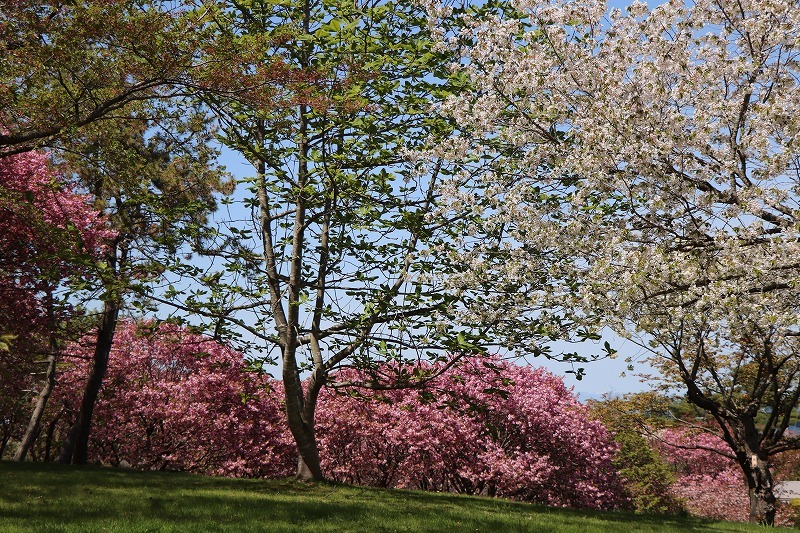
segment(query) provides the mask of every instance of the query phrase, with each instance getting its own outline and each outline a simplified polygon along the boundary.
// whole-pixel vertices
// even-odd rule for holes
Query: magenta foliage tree
[[[589,419],[586,407],[580,404],[560,379],[541,369],[513,365],[495,358],[469,358],[457,368],[430,382],[425,390],[393,390],[369,393],[369,398],[339,395],[327,389],[321,399],[318,422],[323,467],[336,480],[360,484],[495,495],[553,505],[592,508],[614,508],[621,502],[621,485],[612,463],[615,447],[602,424]],[[347,379],[347,372],[336,379]]]
[[[4,330],[0,334],[15,334],[21,337],[18,342],[23,343],[27,340],[27,333],[40,330],[47,320],[43,302],[44,295],[54,290],[78,265],[82,253],[97,250],[110,234],[100,214],[89,205],[85,195],[77,194],[49,164],[47,155],[37,152],[29,152],[0,159],[0,311]]]
[[[96,423],[90,442],[90,460],[116,466],[124,461],[137,469],[177,470],[228,476],[289,476],[294,470],[294,447],[286,430],[280,394],[266,375],[246,371],[246,363],[241,354],[214,341],[172,324],[138,323],[123,320],[118,329],[110,357],[107,378],[97,404]],[[93,347],[89,345],[77,345],[76,352],[84,359],[76,359],[74,365],[64,373],[58,394],[66,408],[74,415],[80,404],[82,387]]]
[[[111,236],[104,219],[89,204],[85,195],[78,194],[49,163],[47,155],[39,152],[29,152],[0,159],[0,341],[0,419],[2,423],[0,441],[0,456],[10,438],[21,439],[15,456],[22,460],[38,431],[38,424],[54,383],[56,364],[60,349],[59,340],[72,314],[67,281],[81,271],[83,266],[101,249],[106,239]],[[31,412],[30,403],[34,398],[36,403]]]

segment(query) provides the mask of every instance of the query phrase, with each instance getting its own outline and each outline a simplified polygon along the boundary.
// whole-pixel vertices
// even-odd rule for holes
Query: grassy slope
[[[0,532],[31,531],[69,531],[80,532],[103,531],[133,532],[138,531],[291,531],[371,532],[386,531],[584,532],[626,531],[752,531],[760,528],[747,525],[618,513],[587,512],[548,508],[494,499],[409,491],[371,489],[323,484],[305,484],[282,480],[241,480],[168,473],[139,472],[91,467],[81,468],[49,464],[0,462]]]

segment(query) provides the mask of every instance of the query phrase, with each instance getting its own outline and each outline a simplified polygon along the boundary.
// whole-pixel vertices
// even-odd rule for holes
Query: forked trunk
[[[297,446],[298,456],[296,479],[306,481],[316,481],[324,479],[321,467],[319,452],[315,432],[315,411],[318,394],[321,384],[316,375],[310,379],[307,396],[299,378],[294,360],[294,354],[288,350],[284,355],[283,381],[284,385],[286,414],[288,424]]]
[[[287,413],[287,418],[298,449],[298,453],[297,470],[295,479],[305,481],[318,481],[324,479],[321,468],[319,452],[314,431],[313,423],[302,422],[298,424],[291,421],[296,418]]]

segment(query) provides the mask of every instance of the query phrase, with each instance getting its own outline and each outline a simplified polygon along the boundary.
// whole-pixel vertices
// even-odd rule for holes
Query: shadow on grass
[[[580,510],[546,506],[495,498],[479,497],[445,493],[429,493],[421,491],[409,491],[393,489],[384,489],[364,488],[365,494],[378,494],[382,492],[390,495],[395,502],[416,502],[421,507],[435,505],[437,514],[461,513],[509,515],[522,516],[534,514],[550,518],[559,525],[574,524],[578,530],[592,522],[611,525],[619,524],[621,530],[637,531],[648,530],[658,531],[662,529],[687,530],[696,531],[727,530],[720,522],[701,518],[681,515],[636,514],[631,512],[613,511]],[[746,530],[760,527],[747,524],[727,524],[734,530]],[[349,487],[357,491],[359,487]],[[555,526],[554,531],[560,530]]]
[[[740,531],[752,530],[746,525],[728,524],[681,517],[560,509],[489,498],[477,498],[449,494],[354,487],[329,483],[301,483],[290,480],[254,480],[206,477],[175,473],[147,472],[50,464],[0,462],[0,531],[296,531],[301,528],[308,531],[554,531]]]

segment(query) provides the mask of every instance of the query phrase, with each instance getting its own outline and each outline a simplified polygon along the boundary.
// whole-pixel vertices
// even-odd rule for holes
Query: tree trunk
[[[57,365],[57,354],[53,352],[48,356],[48,365],[46,375],[46,379],[41,390],[38,395],[37,402],[30,419],[24,435],[15,454],[14,460],[19,461],[23,461],[34,443],[38,435],[41,421],[43,414],[52,391],[55,385]]]
[[[750,488],[750,522],[770,526],[774,525],[776,511],[775,498],[771,489],[760,491],[758,489]]]
[[[108,365],[108,362],[119,313],[119,305],[117,301],[111,300],[104,303],[102,322],[98,331],[92,365],[82,400],[77,423],[77,429],[71,461],[74,465],[82,465],[88,463],[88,446],[94,408],[97,400]]]
[[[306,453],[310,452],[312,455],[316,452],[317,456],[316,472],[306,463],[301,453],[298,453],[297,468],[295,479],[301,481],[318,481],[323,479],[320,464],[319,466],[318,450],[313,450],[309,449]]]
[[[4,431],[2,435],[2,438],[0,438],[0,460],[2,460],[2,458],[8,443],[10,439],[10,435],[8,433]]]
[[[323,480],[324,478],[321,468],[319,452],[314,431],[313,422],[309,424],[305,422],[301,423],[299,428],[291,422],[292,417],[287,413],[287,419],[290,419],[289,425],[297,445],[298,453],[297,471],[295,478],[302,481],[316,481]]]
[[[73,455],[78,428],[78,424],[77,421],[72,424],[66,438],[62,444],[60,452],[56,462],[64,464],[69,464]]]
[[[33,445],[39,433],[41,420],[56,381],[58,353],[59,348],[56,333],[56,324],[54,304],[51,290],[47,294],[49,337],[48,342],[49,354],[45,380],[38,395],[36,405],[32,413],[26,430],[15,455],[14,460],[23,461]]]
[[[750,458],[750,463],[745,470],[748,483],[750,504],[750,509],[749,518],[750,522],[769,526],[773,526],[776,512],[776,498],[773,491],[773,480],[766,460],[760,458],[754,454]]]
[[[45,442],[44,461],[48,463],[51,459],[52,446],[54,439],[55,433],[58,423],[60,419],[63,414],[63,410],[50,421],[45,437],[46,438]]]
[[[285,359],[283,375],[287,421],[291,432],[296,442],[298,453],[298,465],[296,479],[306,481],[323,479],[317,443],[314,428],[314,406],[309,406],[304,396],[303,388],[294,366]]]

